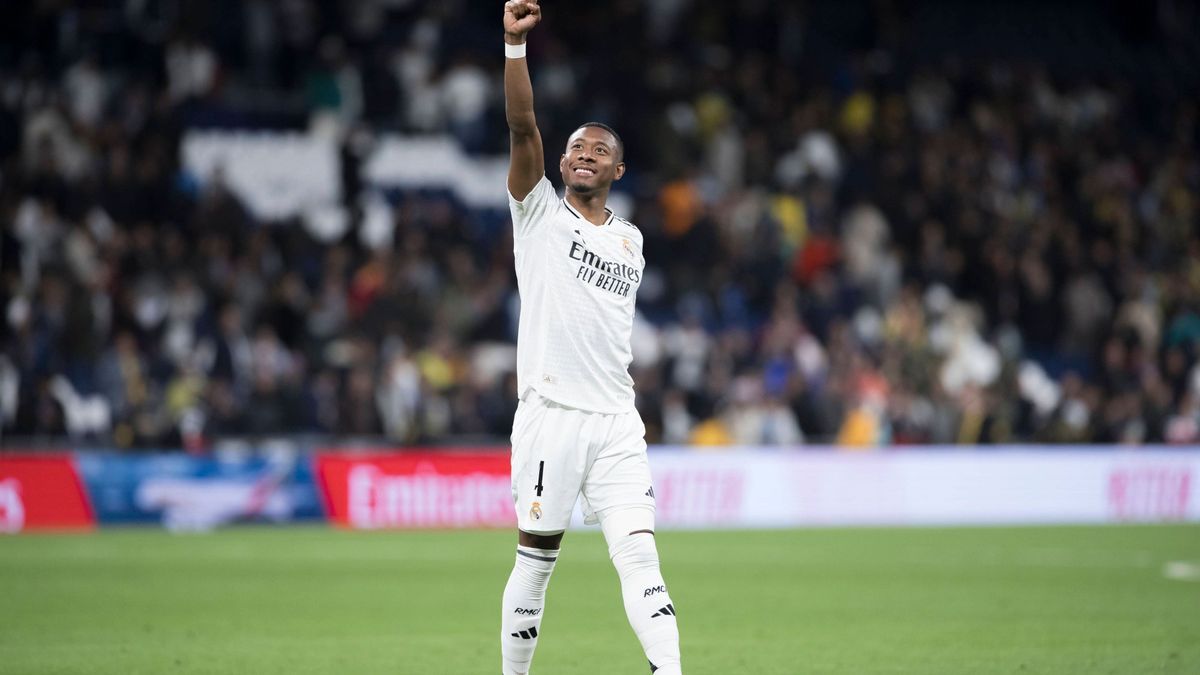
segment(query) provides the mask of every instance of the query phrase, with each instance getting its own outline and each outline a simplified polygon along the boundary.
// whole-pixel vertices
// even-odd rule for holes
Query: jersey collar
[[[561,200],[568,210],[576,217],[583,220],[588,220],[583,215],[564,198]],[[609,215],[605,221],[601,226],[606,226],[611,224],[615,216],[612,210],[606,207],[605,211]]]

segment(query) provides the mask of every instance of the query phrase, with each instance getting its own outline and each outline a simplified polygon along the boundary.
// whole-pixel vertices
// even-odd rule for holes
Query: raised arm
[[[515,199],[523,200],[544,175],[544,158],[541,136],[536,124],[533,102],[533,91],[526,58],[506,58],[504,83],[506,106],[506,117],[510,132],[511,154],[508,178],[508,190]],[[540,21],[541,15],[537,0],[511,0],[505,3],[504,17],[505,45],[524,45],[527,33]]]

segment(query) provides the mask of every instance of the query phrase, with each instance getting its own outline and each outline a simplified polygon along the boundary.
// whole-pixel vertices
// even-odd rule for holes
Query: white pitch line
[[[1170,561],[1164,564],[1163,571],[1164,578],[1180,581],[1191,582],[1200,582],[1200,563],[1193,561]]]

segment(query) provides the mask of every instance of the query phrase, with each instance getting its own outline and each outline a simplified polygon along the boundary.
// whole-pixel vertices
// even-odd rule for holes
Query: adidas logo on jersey
[[[653,499],[655,498],[655,495],[653,487],[651,487],[646,491],[645,495]]]

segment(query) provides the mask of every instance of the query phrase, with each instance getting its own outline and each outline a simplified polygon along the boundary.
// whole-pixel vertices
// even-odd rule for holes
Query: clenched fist
[[[537,0],[510,0],[505,3],[504,18],[504,29],[507,41],[516,43],[523,42],[527,33],[539,22],[541,17],[540,10]]]

